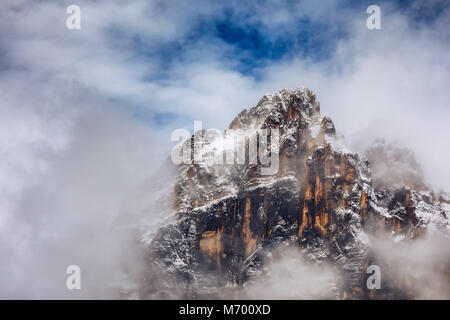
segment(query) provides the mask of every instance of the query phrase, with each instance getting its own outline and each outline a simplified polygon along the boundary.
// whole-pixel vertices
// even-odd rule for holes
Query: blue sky
[[[193,15],[182,38],[178,38],[173,41],[163,41],[149,44],[138,35],[119,32],[110,32],[113,44],[119,38],[125,38],[137,55],[144,57],[153,56],[158,60],[160,69],[154,74],[149,75],[148,80],[164,78],[171,62],[185,59],[184,51],[193,49],[196,45],[203,46],[207,43],[211,48],[218,47],[222,50],[220,58],[232,65],[233,70],[259,79],[258,70],[267,65],[285,59],[291,59],[298,57],[309,59],[313,62],[330,59],[339,41],[349,38],[348,23],[347,19],[349,14],[364,16],[365,10],[373,1],[349,1],[327,2],[320,18],[306,14],[297,13],[295,21],[290,20],[282,21],[275,27],[279,30],[274,33],[271,27],[263,23],[251,5],[237,6],[235,2],[225,3],[206,16],[202,15]],[[412,1],[378,1],[377,5],[385,6],[390,10],[402,10],[412,28],[422,23],[428,24],[433,22],[439,15],[443,14],[446,7],[444,2],[425,2],[419,7]],[[298,12],[300,2],[309,3],[304,1],[281,1],[274,7],[284,10]],[[254,6],[264,7],[266,2],[273,7],[273,1],[258,1]],[[199,61],[205,57],[198,57]]]
[[[317,65],[332,61],[337,47],[352,37],[354,20],[359,19],[361,29],[367,16],[365,10],[372,1],[326,1],[320,4],[309,1],[264,1],[251,4],[232,1],[217,5],[211,5],[207,2],[197,1],[198,8],[211,6],[210,10],[195,10],[195,4],[184,17],[182,26],[184,30],[172,38],[152,37],[150,41],[142,31],[134,32],[122,26],[112,26],[106,34],[110,45],[114,48],[130,50],[130,59],[140,59],[143,63],[158,64],[155,68],[141,77],[143,81],[161,83],[169,82],[174,75],[173,69],[184,63],[189,64],[208,62],[212,59],[226,69],[251,79],[257,83],[264,82],[266,75],[266,68],[278,63],[287,63],[301,59]],[[420,28],[431,25],[447,13],[444,1],[380,1],[376,3],[383,7],[383,14],[400,13],[410,28]],[[156,126],[168,124],[179,117],[191,121],[189,115],[162,111],[154,112],[153,122]],[[159,2],[157,12],[171,16],[171,7]],[[389,25],[383,27],[389,32]],[[145,111],[140,110],[136,114],[141,114]],[[380,35],[370,34],[374,38]],[[304,7],[310,9],[303,12]],[[147,116],[146,120],[152,119]]]

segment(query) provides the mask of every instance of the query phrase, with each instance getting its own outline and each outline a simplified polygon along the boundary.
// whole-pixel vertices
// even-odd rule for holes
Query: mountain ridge
[[[278,246],[294,246],[314,264],[331,263],[341,271],[342,282],[330,283],[331,291],[327,297],[339,299],[402,298],[410,296],[393,285],[381,291],[366,288],[367,268],[373,261],[368,234],[385,233],[406,241],[418,238],[429,228],[439,229],[446,235],[449,228],[450,196],[444,192],[436,196],[422,180],[422,176],[413,172],[408,176],[401,172],[397,178],[400,184],[384,183],[389,172],[380,172],[380,168],[392,168],[382,164],[393,154],[405,154],[394,147],[379,143],[367,152],[369,159],[346,148],[342,137],[338,135],[331,119],[320,114],[320,105],[311,89],[301,88],[292,90],[283,89],[262,98],[253,108],[243,110],[230,124],[229,129],[254,132],[258,130],[279,131],[279,169],[274,175],[262,176],[261,165],[249,164],[236,164],[232,165],[195,163],[193,155],[190,162],[179,166],[178,178],[174,188],[175,220],[161,227],[146,249],[146,270],[139,296],[143,298],[179,297],[188,298],[220,298],[224,288],[233,297],[239,296],[246,285],[264,274],[264,262]],[[203,129],[184,142],[187,147],[196,146],[201,154],[209,152],[214,142]],[[376,164],[376,184],[373,184],[370,162]],[[414,163],[407,154],[405,163]],[[384,150],[387,155],[383,160],[379,156]],[[203,137],[202,144],[198,144],[198,135]],[[402,163],[402,156],[395,158]]]

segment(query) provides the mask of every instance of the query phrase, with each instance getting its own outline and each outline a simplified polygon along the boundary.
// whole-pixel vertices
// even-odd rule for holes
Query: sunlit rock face
[[[261,175],[261,165],[247,164],[195,164],[192,157],[190,163],[178,166],[179,174],[174,189],[174,218],[165,224],[151,240],[146,239],[147,267],[140,294],[141,298],[228,298],[245,297],[245,286],[261,277],[270,277],[264,266],[273,249],[283,246],[296,247],[309,264],[332,264],[338,272],[324,298],[403,298],[409,295],[394,286],[386,286],[386,290],[370,290],[366,288],[367,268],[377,260],[370,248],[369,234],[386,234],[406,241],[416,239],[430,223],[446,232],[448,225],[450,196],[443,193],[437,196],[424,184],[419,166],[407,150],[396,149],[379,141],[367,152],[367,157],[348,150],[330,118],[321,116],[319,104],[314,93],[307,89],[285,90],[264,96],[255,107],[241,112],[232,122],[229,128],[250,135],[260,129],[279,131],[279,169],[274,175]],[[205,130],[186,140],[185,145],[198,147],[196,152],[207,153],[213,143]],[[202,134],[204,143],[198,146],[196,136]],[[372,183],[372,160],[374,164],[376,182]]]

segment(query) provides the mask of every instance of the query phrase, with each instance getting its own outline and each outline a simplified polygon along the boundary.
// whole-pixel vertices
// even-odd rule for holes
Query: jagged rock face
[[[371,165],[372,175],[374,180],[373,187],[377,203],[381,212],[382,220],[391,231],[409,238],[416,238],[429,226],[445,228],[448,224],[448,206],[446,202],[448,194],[441,192],[437,196],[430,186],[424,183],[422,170],[411,152],[407,149],[385,144],[383,140],[377,140],[366,153]]]
[[[423,178],[423,173],[420,167],[411,151],[405,148],[399,148],[392,145],[387,145],[383,139],[377,139],[366,153],[366,155],[370,162],[372,171],[373,183],[374,187],[393,187],[404,186],[419,191],[428,189],[428,187],[424,185]]]
[[[448,195],[434,196],[414,173],[400,186],[382,184],[383,173],[378,170],[389,157],[377,158],[377,186],[373,188],[369,160],[346,149],[330,118],[320,116],[320,107],[314,94],[308,89],[280,90],[274,95],[265,95],[259,103],[248,111],[244,110],[231,122],[230,129],[239,129],[249,132],[260,129],[279,130],[279,171],[272,176],[262,176],[258,165],[211,165],[191,163],[179,166],[179,177],[175,187],[176,220],[161,228],[148,247],[148,266],[140,297],[220,298],[226,288],[240,287],[259,274],[267,255],[274,248],[282,244],[296,244],[311,261],[318,263],[326,261],[337,265],[343,271],[344,285],[335,294],[334,298],[367,298],[375,295],[364,288],[367,267],[371,260],[365,232],[381,229],[411,237],[419,236],[421,227],[431,223],[448,226]],[[196,133],[186,144],[195,146],[197,134],[203,135],[203,145],[196,145],[199,153],[212,148],[206,131]],[[368,155],[381,154],[379,144]],[[401,153],[389,152],[402,161]]]

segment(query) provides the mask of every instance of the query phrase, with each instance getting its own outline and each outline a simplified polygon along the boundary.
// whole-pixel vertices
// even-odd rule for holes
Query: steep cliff
[[[319,264],[325,263],[335,265],[340,271],[340,280],[330,284],[329,298],[358,298],[409,297],[405,293],[391,285],[381,292],[366,289],[367,267],[376,260],[370,248],[369,234],[386,234],[406,241],[415,239],[431,226],[446,233],[449,227],[450,197],[444,193],[436,195],[425,184],[419,166],[407,151],[386,145],[379,140],[367,153],[367,157],[350,151],[346,148],[342,137],[338,135],[331,119],[320,115],[320,106],[314,93],[307,89],[281,90],[275,94],[264,96],[255,107],[240,113],[232,122],[229,128],[250,138],[259,130],[278,131],[279,141],[269,140],[264,147],[277,143],[278,170],[272,175],[262,175],[263,165],[252,163],[249,158],[242,164],[195,163],[195,152],[186,163],[178,167],[179,172],[174,191],[175,218],[161,228],[147,245],[147,268],[140,294],[141,298],[213,298],[242,296],[241,288],[258,277],[266,276],[264,265],[273,250],[281,246],[296,247],[308,263]],[[222,154],[224,148],[206,131],[198,131],[184,145],[194,147],[201,156]]]

